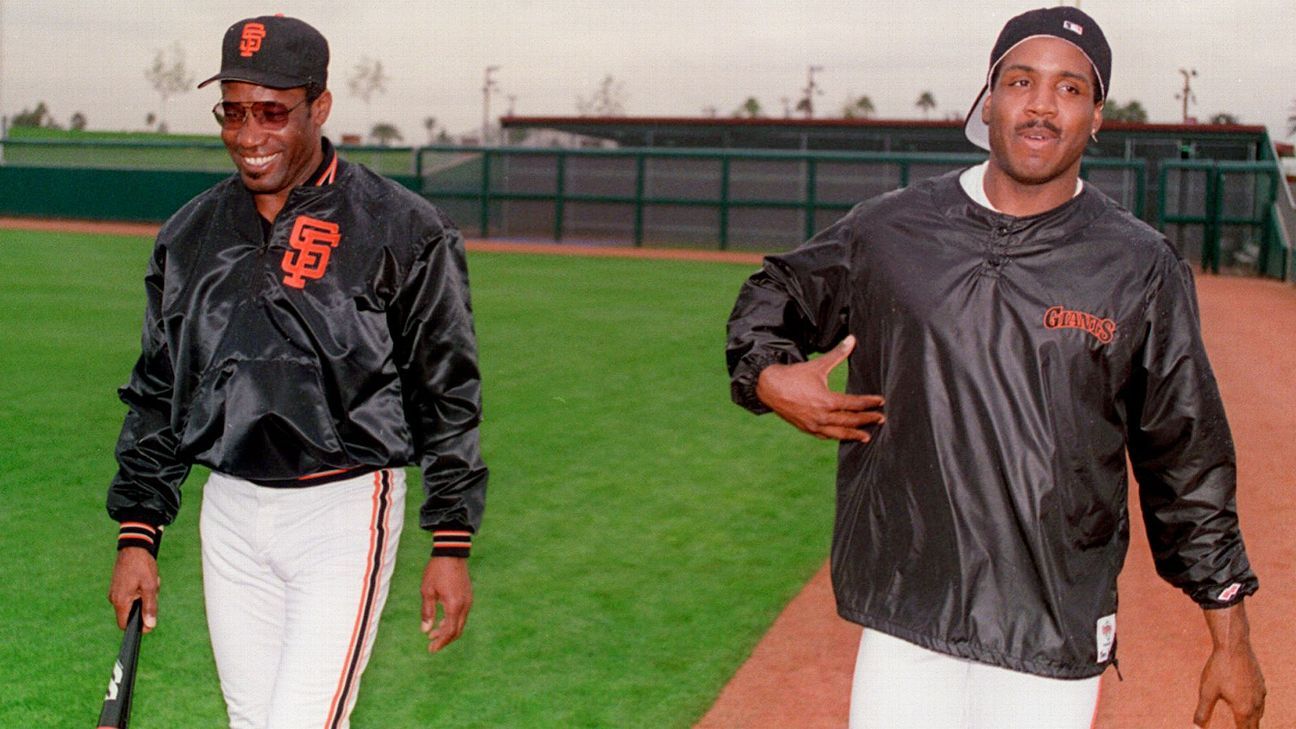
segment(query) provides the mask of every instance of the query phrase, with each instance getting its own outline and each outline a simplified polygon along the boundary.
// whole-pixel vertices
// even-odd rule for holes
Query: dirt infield
[[[144,223],[112,222],[80,220],[57,220],[33,218],[0,218],[0,229],[82,233],[120,235],[141,235],[154,236],[159,228],[158,224]]]
[[[1249,552],[1262,584],[1260,593],[1247,601],[1254,643],[1270,688],[1265,727],[1296,727],[1296,652],[1289,643],[1291,605],[1296,604],[1296,582],[1290,578],[1296,561],[1296,534],[1289,526],[1296,510],[1296,407],[1296,290],[1291,284],[1247,278],[1198,276],[1204,332],[1228,410],[1239,455],[1239,509]],[[860,629],[836,617],[826,570],[822,569],[783,612],[698,725],[698,729],[770,729],[794,726],[809,729],[845,726],[853,658]],[[1121,603],[1118,615],[1122,680],[1111,670],[1104,677],[1097,724],[1098,729],[1181,729],[1191,725],[1198,674],[1210,647],[1200,610],[1155,575],[1141,522],[1135,518],[1127,567],[1120,579]],[[468,241],[469,251],[713,261],[758,264],[761,256],[752,253],[547,244],[498,241]],[[155,235],[158,225],[0,218],[0,228],[134,235]],[[1219,706],[1210,727],[1232,727],[1225,707]]]
[[[1296,286],[1271,281],[1200,276],[1198,282],[1204,333],[1229,414],[1239,458],[1239,510],[1250,557],[1261,580],[1261,592],[1246,601],[1253,638],[1269,691],[1264,727],[1296,727],[1296,652],[1290,643],[1291,606],[1296,603],[1296,584],[1291,577],[1296,558],[1296,536],[1291,529],[1296,503],[1296,367]],[[836,617],[825,571],[821,571],[786,609],[701,722],[698,729],[759,729],[794,726],[806,729],[846,726],[852,661],[860,629]],[[1191,725],[1199,673],[1210,647],[1202,614],[1188,599],[1156,577],[1141,522],[1136,517],[1127,565],[1120,579],[1119,658],[1123,682],[1110,669],[1104,677],[1097,724],[1098,729],[1183,729]],[[1228,710],[1218,706],[1210,727],[1233,727]]]

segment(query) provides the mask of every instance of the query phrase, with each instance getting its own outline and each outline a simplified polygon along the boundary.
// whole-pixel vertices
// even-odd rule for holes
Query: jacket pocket
[[[252,479],[294,478],[329,468],[349,466],[317,364],[308,360],[280,358],[266,359],[228,360],[204,373],[195,392],[182,440],[196,453],[196,459],[231,475]]]

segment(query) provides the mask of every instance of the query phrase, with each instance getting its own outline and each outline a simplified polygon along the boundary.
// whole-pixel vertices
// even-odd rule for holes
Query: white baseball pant
[[[205,603],[212,644],[231,729],[346,729],[388,592],[404,516],[405,475],[402,469],[386,469],[350,479],[302,488],[269,488],[213,472],[204,489],[200,522]]]
[[[1092,729],[1099,695],[1100,677],[1072,680],[1047,678],[970,661],[929,650],[875,630],[863,630],[853,679],[849,729]]]

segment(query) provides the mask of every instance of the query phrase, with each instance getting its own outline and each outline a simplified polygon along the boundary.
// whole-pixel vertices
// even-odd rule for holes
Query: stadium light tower
[[[484,79],[482,90],[483,94],[483,105],[482,130],[481,142],[484,147],[488,144],[489,136],[489,115],[490,99],[492,92],[498,88],[498,84],[493,77],[493,74],[501,68],[498,66],[492,65],[485,68]]]

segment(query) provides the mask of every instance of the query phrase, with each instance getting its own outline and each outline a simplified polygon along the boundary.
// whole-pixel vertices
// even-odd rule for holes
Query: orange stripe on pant
[[[387,546],[387,536],[389,532],[387,521],[390,517],[390,470],[384,469],[374,473],[374,486],[370,530],[370,543],[361,597],[342,673],[339,677],[338,687],[333,697],[325,726],[329,729],[338,728],[349,713],[348,705],[354,696],[353,688],[365,647],[367,635],[376,621],[373,612],[373,605],[378,587],[378,579]]]

